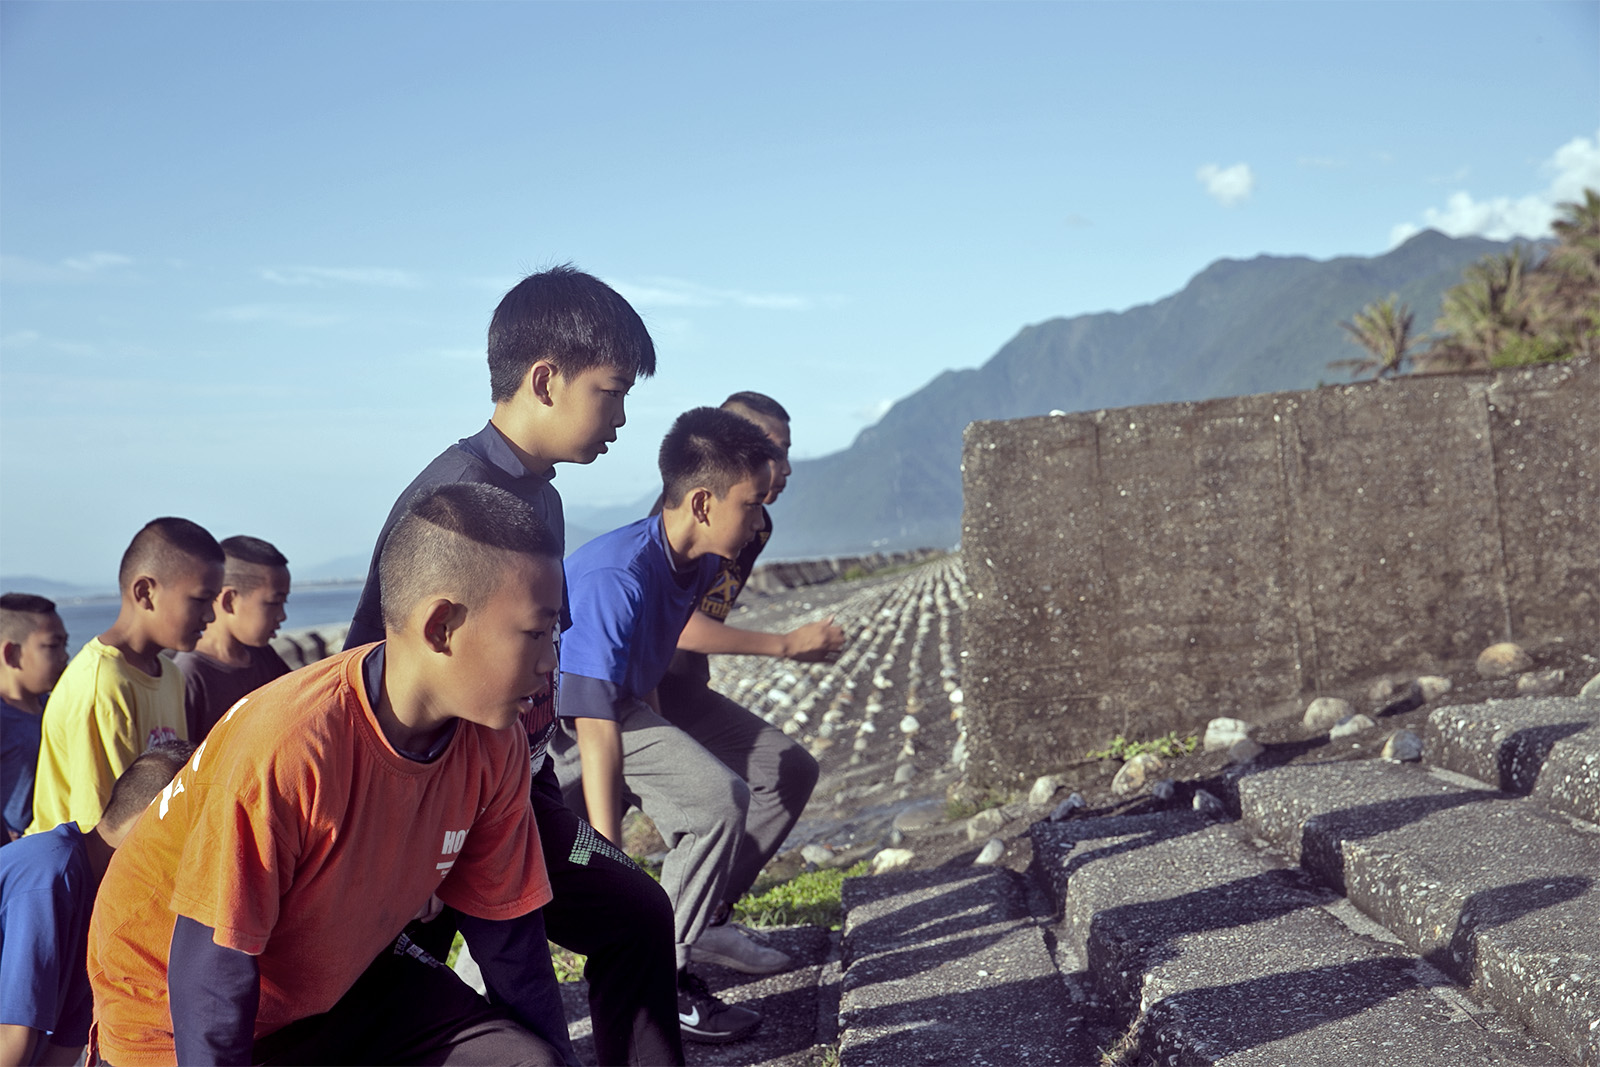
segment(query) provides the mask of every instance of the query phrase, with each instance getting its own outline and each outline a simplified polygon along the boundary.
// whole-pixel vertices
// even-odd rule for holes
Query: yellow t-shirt
[[[34,791],[34,818],[27,833],[45,832],[66,821],[76,821],[85,832],[98,822],[115,780],[130,763],[154,743],[187,738],[183,679],[177,667],[161,657],[161,677],[155,678],[126,662],[120,651],[93,638],[69,663],[46,703]]]

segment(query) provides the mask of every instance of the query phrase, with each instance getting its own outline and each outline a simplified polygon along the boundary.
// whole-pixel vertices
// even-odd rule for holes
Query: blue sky
[[[189,515],[217,532],[264,535],[302,565],[366,552],[394,496],[430,457],[488,417],[483,334],[498,296],[525,272],[569,260],[616,285],[643,313],[658,343],[660,373],[635,389],[620,445],[594,465],[560,472],[568,507],[626,502],[649,492],[659,437],[677,412],[747,387],[774,394],[793,412],[797,456],[840,450],[887,406],[947,368],[978,365],[1028,322],[1152,302],[1221,256],[1378,254],[1420,226],[1500,237],[1543,232],[1554,201],[1600,181],[1600,3],[1310,3],[32,4],[6,0],[0,21],[0,572],[104,583],[133,530],[157,514]]]

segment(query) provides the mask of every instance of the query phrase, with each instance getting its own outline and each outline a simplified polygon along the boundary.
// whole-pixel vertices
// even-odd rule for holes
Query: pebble
[[[964,693],[962,689],[958,687],[949,692],[948,699],[951,704],[959,705],[964,703]]]
[[[1449,692],[1453,685],[1449,678],[1441,676],[1423,676],[1416,679],[1416,683],[1420,688],[1425,702],[1431,702]]]
[[[1371,718],[1364,714],[1355,714],[1344,719],[1334,725],[1329,732],[1330,738],[1341,738],[1354,735],[1375,728],[1376,724]]]
[[[1303,716],[1303,724],[1309,732],[1320,733],[1328,730],[1338,722],[1354,714],[1355,710],[1349,702],[1340,698],[1320,697],[1313,700],[1307,707]]]
[[[1151,789],[1151,795],[1157,799],[1164,801],[1172,799],[1175,794],[1176,788],[1174,779],[1163,779],[1154,783]]]
[[[1237,765],[1244,765],[1250,763],[1265,751],[1264,746],[1252,739],[1246,738],[1235,743],[1229,750],[1228,754],[1230,763]]]
[[[1589,699],[1600,699],[1600,674],[1597,674],[1587,682],[1584,685],[1580,690],[1578,696]]]
[[[832,850],[823,845],[815,843],[809,843],[801,847],[801,855],[805,861],[818,867],[828,866],[834,860],[834,854]]]
[[[1203,789],[1197,789],[1193,798],[1192,806],[1195,811],[1205,816],[1219,816],[1225,814],[1226,809],[1221,801],[1211,793]]]
[[[1502,642],[1487,647],[1479,655],[1476,662],[1476,670],[1481,677],[1490,678],[1508,677],[1529,670],[1533,664],[1531,658],[1519,645],[1511,642]]]
[[[1086,807],[1086,802],[1080,793],[1074,792],[1056,806],[1049,816],[1050,822],[1060,822],[1071,816],[1072,812]]]
[[[915,859],[915,854],[912,850],[901,848],[886,848],[878,852],[871,861],[871,873],[876,875],[908,866]]]
[[[1423,748],[1421,739],[1410,730],[1397,730],[1386,739],[1381,755],[1383,759],[1395,762],[1416,762],[1421,760]]]
[[[1111,787],[1114,794],[1120,796],[1136,792],[1143,787],[1147,777],[1164,766],[1160,758],[1152,753],[1141,753],[1128,760],[1117,773]]]
[[[991,837],[977,857],[975,863],[981,865],[992,865],[996,863],[1003,857],[1005,850],[1004,843],[998,838]]]
[[[916,768],[914,764],[907,762],[899,764],[896,768],[893,781],[897,785],[902,785],[908,783],[916,775]]]
[[[1366,694],[1369,701],[1374,704],[1381,704],[1393,696],[1399,686],[1393,679],[1381,678],[1370,684]]]
[[[894,828],[908,833],[928,828],[943,819],[943,803],[935,799],[911,805],[899,812],[894,818],[892,824]]]
[[[1243,720],[1235,718],[1219,717],[1211,720],[1206,727],[1202,745],[1204,752],[1225,751],[1239,740],[1248,738],[1254,729],[1253,725]]]
[[[1524,673],[1517,678],[1516,691],[1521,696],[1537,696],[1548,695],[1559,689],[1565,679],[1565,672],[1561,669],[1549,669]]]
[[[966,830],[968,840],[972,841],[991,836],[1003,827],[1007,821],[1006,817],[997,809],[989,809],[979,812],[968,820]]]
[[[916,732],[920,729],[920,724],[917,718],[912,715],[905,715],[900,722],[899,727],[901,731],[906,734],[912,734]]]
[[[1031,788],[1028,797],[1028,804],[1039,806],[1047,804],[1059,787],[1058,779],[1054,776],[1046,775],[1038,778]]]

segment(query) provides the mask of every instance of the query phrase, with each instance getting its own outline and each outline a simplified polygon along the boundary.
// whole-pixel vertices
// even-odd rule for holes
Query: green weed
[[[842,921],[840,895],[843,878],[868,874],[870,863],[863,861],[846,870],[837,868],[806,872],[764,889],[760,883],[743,899],[734,906],[733,917],[736,921],[755,927],[808,924],[836,930]]]
[[[1192,735],[1180,738],[1175,731],[1161,737],[1147,741],[1130,740],[1121,735],[1115,737],[1107,749],[1086,752],[1087,759],[1096,760],[1115,759],[1124,761],[1143,753],[1150,753],[1169,758],[1186,756],[1194,751],[1198,743],[1198,738]]]

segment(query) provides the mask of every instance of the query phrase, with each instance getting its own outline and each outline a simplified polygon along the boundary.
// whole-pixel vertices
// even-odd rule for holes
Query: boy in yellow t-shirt
[[[140,530],[124,554],[119,570],[120,612],[113,626],[80,649],[60,678],[45,711],[34,795],[34,818],[28,833],[47,831],[64,822],[76,821],[85,832],[97,822],[117,778],[149,745],[170,740],[187,740],[183,679],[177,667],[160,656],[163,649],[191,650],[214,615],[212,604],[222,585],[224,554],[216,540],[202,526],[180,517],[156,518]]]

